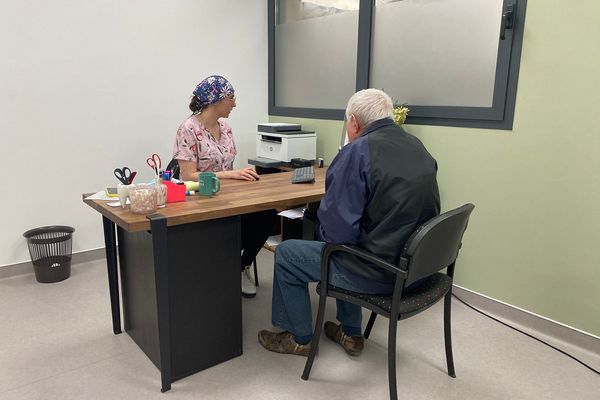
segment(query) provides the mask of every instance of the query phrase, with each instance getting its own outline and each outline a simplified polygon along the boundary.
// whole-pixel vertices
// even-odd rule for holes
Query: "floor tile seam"
[[[113,359],[115,359],[124,355],[131,353],[136,350],[131,350],[117,354],[98,360],[69,369],[26,383],[13,388],[10,388],[0,393],[10,393],[28,386],[35,384],[67,374],[82,369]]]

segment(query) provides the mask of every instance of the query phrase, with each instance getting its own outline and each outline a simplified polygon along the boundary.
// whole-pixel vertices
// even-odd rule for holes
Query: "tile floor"
[[[378,320],[362,356],[352,359],[324,336],[309,381],[300,380],[305,358],[266,352],[256,340],[258,330],[270,327],[272,253],[263,250],[258,257],[260,285],[256,299],[243,299],[244,355],[176,382],[169,393],[160,394],[160,373],[126,334],[112,335],[105,263],[101,260],[73,266],[72,276],[65,281],[53,284],[38,284],[32,274],[0,279],[0,399],[20,400],[119,399],[331,399],[388,399],[386,344],[386,322]],[[443,345],[441,304],[422,314],[400,323],[398,335],[397,366],[399,394],[402,399],[561,399],[600,399],[600,377],[567,357],[474,312],[455,300],[453,306],[453,335],[457,379],[451,379],[446,375]],[[558,342],[563,349],[571,352],[595,368],[600,369],[600,352],[590,352]],[[334,301],[328,301],[328,320],[335,316]]]

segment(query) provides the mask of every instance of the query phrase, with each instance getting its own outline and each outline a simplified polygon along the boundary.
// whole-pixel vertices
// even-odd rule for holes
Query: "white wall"
[[[165,165],[170,160],[173,140],[177,125],[190,114],[187,107],[193,87],[205,76],[216,73],[226,76],[236,88],[237,107],[228,119],[234,130],[239,151],[236,166],[246,165],[247,158],[254,155],[255,123],[267,120],[267,2],[260,0],[85,0],[3,0],[0,15],[0,131],[2,141],[0,156],[5,172],[5,188],[1,193],[0,267],[28,260],[29,256],[22,233],[28,229],[45,225],[62,224],[75,227],[73,252],[103,247],[101,216],[82,202],[81,194],[116,185],[113,168],[126,165],[138,171],[137,183],[151,178],[151,172],[144,161],[151,152],[159,152]]]

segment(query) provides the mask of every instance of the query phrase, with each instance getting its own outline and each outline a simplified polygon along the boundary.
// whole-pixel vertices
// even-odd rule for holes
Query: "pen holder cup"
[[[166,199],[167,203],[180,202],[185,201],[186,190],[186,186],[183,184],[176,184],[170,181],[166,181],[162,183],[167,187],[167,197]]]
[[[129,193],[129,197],[131,205],[130,211],[137,214],[149,214],[155,212],[157,209],[157,192],[155,187],[151,187],[146,185],[140,185],[135,188],[131,189]]]
[[[128,199],[130,190],[136,187],[136,185],[134,184],[124,185],[126,184],[118,184],[117,189],[119,201],[122,208],[125,208],[127,200]]]

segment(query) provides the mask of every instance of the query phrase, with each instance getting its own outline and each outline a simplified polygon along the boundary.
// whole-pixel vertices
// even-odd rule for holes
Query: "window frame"
[[[492,107],[430,106],[409,105],[410,111],[405,124],[448,126],[511,130],[513,125],[516,98],[527,0],[503,0],[503,11],[512,4],[514,8],[512,29],[506,30],[506,40],[499,41]],[[277,6],[277,0],[268,0],[268,115],[333,120],[343,120],[345,110],[302,107],[283,107],[275,104],[275,87],[276,83],[275,70],[275,33]],[[357,46],[356,91],[368,88],[371,59],[371,41],[373,26],[373,15],[375,8],[375,0],[360,0]]]

